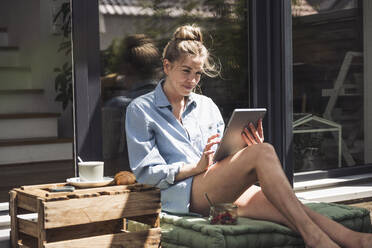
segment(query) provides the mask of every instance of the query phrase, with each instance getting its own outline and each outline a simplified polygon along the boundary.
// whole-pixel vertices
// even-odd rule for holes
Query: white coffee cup
[[[89,161],[85,162],[78,162],[79,171],[79,175],[80,181],[101,181],[103,180],[104,168],[104,162],[100,161]]]

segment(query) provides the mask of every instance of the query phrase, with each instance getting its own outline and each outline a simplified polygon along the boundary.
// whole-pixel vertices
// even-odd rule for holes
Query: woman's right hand
[[[208,138],[207,143],[207,144],[200,159],[197,164],[184,164],[180,169],[177,175],[176,176],[175,181],[179,181],[189,177],[192,176],[200,174],[206,171],[213,163],[213,158],[214,150],[212,150],[212,146],[221,142],[215,138],[218,138],[220,134],[215,134]]]
[[[215,134],[208,138],[207,143],[203,152],[202,156],[197,164],[195,169],[196,169],[198,173],[201,173],[208,169],[208,167],[212,165],[213,163],[213,155],[215,152],[216,151],[212,150],[213,145],[218,144],[220,143],[220,139],[216,140],[220,135],[219,134]]]

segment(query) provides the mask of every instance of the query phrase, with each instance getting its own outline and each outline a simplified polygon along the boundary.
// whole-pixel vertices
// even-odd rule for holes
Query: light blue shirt
[[[218,133],[222,136],[224,128],[224,124],[223,119],[219,110],[215,103],[208,97],[193,93],[189,97],[185,110],[182,115],[182,124],[177,120],[172,112],[172,107],[163,91],[162,85],[164,81],[160,81],[155,90],[132,101],[127,109],[126,120],[126,133],[128,148],[130,166],[138,182],[153,185],[161,189],[161,195],[162,209],[169,212],[184,214],[189,213],[190,197],[193,176],[181,181],[175,182],[175,176],[183,165],[196,163],[199,161],[208,139],[212,135]]]

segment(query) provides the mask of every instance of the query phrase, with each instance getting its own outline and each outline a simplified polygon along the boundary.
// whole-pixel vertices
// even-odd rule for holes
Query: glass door
[[[367,100],[368,91],[367,70],[363,70],[369,55],[365,51],[365,38],[371,32],[364,28],[366,17],[363,1],[351,0],[292,0],[293,68],[293,137],[294,171],[298,172],[342,168],[366,164],[371,161],[369,143],[370,131],[368,118],[371,107]]]

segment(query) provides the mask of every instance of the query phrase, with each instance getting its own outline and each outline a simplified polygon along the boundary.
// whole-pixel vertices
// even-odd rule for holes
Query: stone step
[[[9,213],[5,213],[7,214],[0,214],[0,230],[8,228],[10,228],[10,218]]]
[[[0,164],[10,164],[21,163],[48,161],[65,160],[73,158],[73,139],[64,139],[52,137],[53,138],[40,138],[18,139],[10,139],[0,140]]]
[[[299,192],[318,189],[322,189],[327,188],[340,186],[353,185],[366,182],[372,182],[372,173],[365,173],[365,174],[346,176],[331,178],[325,178],[316,180],[297,182],[294,183],[294,187],[295,192]]]
[[[8,212],[9,210],[9,203],[7,202],[0,202],[0,213],[5,211]]]
[[[20,61],[20,52],[18,47],[14,47],[2,46],[0,45],[0,67],[10,67],[8,66],[16,67],[21,65]],[[1,32],[0,34],[0,39],[1,39]],[[0,44],[1,44],[1,40],[0,40]]]
[[[310,201],[336,202],[341,202],[341,203],[353,201],[359,201],[362,199],[371,198],[372,194],[372,173],[367,173],[348,176],[342,176],[331,178],[324,178],[315,180],[303,181],[294,183],[294,190],[296,194],[300,199]]]
[[[0,114],[0,139],[13,139],[30,138],[53,137],[58,137],[58,117],[61,115],[57,113],[18,113],[16,114]]]
[[[306,191],[296,192],[296,196],[301,199],[310,201],[333,202],[337,203],[338,202],[342,202],[340,203],[351,201],[356,201],[365,198],[371,198],[372,194],[372,181],[367,183],[360,183],[349,185],[343,186],[339,186],[309,190]]]
[[[43,112],[48,112],[48,106],[44,97],[44,90],[40,89],[29,89],[27,90],[0,90],[0,114],[13,113],[22,113]]]
[[[0,66],[0,90],[31,89],[32,89],[32,73],[31,68],[27,67],[11,67],[13,66],[6,67],[2,66],[1,68]]]
[[[8,248],[12,247],[10,245],[10,228],[6,228],[8,229],[0,229],[0,247],[3,248]]]
[[[6,247],[11,247],[9,246],[4,246],[8,244],[7,241],[9,242],[10,221],[9,210],[9,206],[8,202],[0,202],[0,246],[1,248]]]

